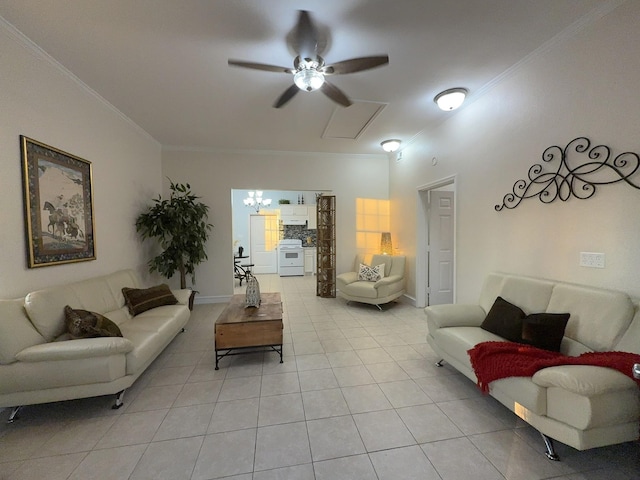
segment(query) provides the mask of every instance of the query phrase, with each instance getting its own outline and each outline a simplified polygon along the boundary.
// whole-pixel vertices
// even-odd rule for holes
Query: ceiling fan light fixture
[[[287,88],[277,99],[272,107],[281,108],[295,96],[299,90],[310,92],[319,90],[327,97],[343,107],[349,107],[353,103],[344,92],[330,82],[325,80],[325,75],[348,74],[368,70],[389,64],[389,55],[379,55],[347,59],[327,66],[321,54],[326,50],[329,33],[326,28],[316,28],[309,11],[299,10],[296,24],[286,37],[286,43],[290,50],[298,53],[293,62],[293,69],[289,68],[256,62],[228,59],[228,65],[251,69],[293,75],[294,83]]]
[[[294,81],[297,86],[302,90],[309,92],[319,89],[323,85],[324,81],[324,75],[316,70],[315,68],[303,68],[294,74]]]
[[[381,142],[381,146],[385,152],[392,153],[398,150],[400,146],[401,142],[400,140],[396,139],[391,139]]]
[[[456,109],[460,107],[464,101],[468,93],[467,89],[459,87],[446,90],[438,94],[434,99],[434,101],[442,111],[451,111]]]

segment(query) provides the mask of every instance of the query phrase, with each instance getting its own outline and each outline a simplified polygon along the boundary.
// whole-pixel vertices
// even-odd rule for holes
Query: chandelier
[[[259,213],[262,207],[270,207],[272,200],[270,199],[262,199],[263,191],[248,191],[248,197],[243,200],[244,206],[251,207],[255,209],[256,213]]]

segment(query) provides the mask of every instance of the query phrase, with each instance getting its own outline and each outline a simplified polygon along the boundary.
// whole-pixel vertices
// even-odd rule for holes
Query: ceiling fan
[[[297,55],[293,62],[293,68],[289,68],[266,64],[229,59],[228,65],[271,72],[292,74],[294,82],[276,101],[272,107],[281,108],[301,90],[309,92],[319,90],[332,100],[343,106],[347,107],[352,104],[348,97],[338,88],[326,80],[325,76],[353,73],[388,64],[389,60],[388,55],[382,55],[356,58],[350,59],[327,65],[321,55],[326,45],[326,40],[314,23],[309,12],[300,10],[297,23],[287,37],[287,43]]]

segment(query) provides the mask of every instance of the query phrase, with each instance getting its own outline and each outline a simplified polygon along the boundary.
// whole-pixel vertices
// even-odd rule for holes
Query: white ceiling
[[[469,89],[471,102],[500,74],[596,9],[605,7],[608,2],[601,0],[301,0],[63,0],[44,2],[40,0],[3,0],[0,4],[0,15],[164,146],[193,148],[296,151],[379,154],[381,140],[398,137],[406,142],[452,113],[439,112],[432,99],[440,90],[461,86]],[[331,81],[353,100],[381,103],[383,107],[356,139],[340,138],[340,124],[328,124],[336,109],[342,109],[319,92],[301,92],[282,109],[273,109],[271,104],[293,82],[289,75],[228,67],[227,59],[232,58],[291,67],[293,57],[284,40],[296,21],[298,8],[311,11],[315,21],[330,28],[331,42],[324,56],[328,64],[354,57],[389,54],[389,65],[368,71],[331,77]],[[336,118],[349,127],[348,112],[336,111]],[[353,112],[358,119],[363,115],[361,110]]]

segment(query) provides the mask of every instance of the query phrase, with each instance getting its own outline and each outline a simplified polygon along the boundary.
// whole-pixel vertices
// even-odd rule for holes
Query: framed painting
[[[23,170],[23,179],[28,268],[33,268],[73,262],[96,260],[95,246],[92,183],[92,168],[90,162],[24,136],[20,136]]]

